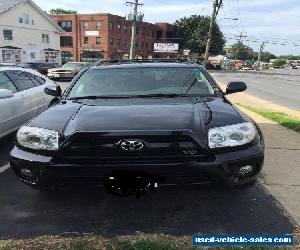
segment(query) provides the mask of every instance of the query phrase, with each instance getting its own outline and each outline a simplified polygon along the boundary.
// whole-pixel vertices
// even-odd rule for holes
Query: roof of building
[[[46,13],[37,5],[31,0],[0,0],[0,15],[1,15],[7,12],[13,8],[19,5],[27,2],[29,3],[43,16],[60,32],[63,32],[62,28],[61,28],[49,17],[47,13]]]
[[[27,0],[0,0],[0,14],[1,14],[8,11],[9,10],[15,6],[20,4],[24,2],[25,1]]]

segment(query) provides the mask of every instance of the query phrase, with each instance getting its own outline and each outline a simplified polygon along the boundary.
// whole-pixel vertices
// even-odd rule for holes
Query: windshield
[[[84,66],[84,64],[80,63],[67,63],[63,65],[62,68],[83,68]]]
[[[151,95],[187,95],[208,96],[212,96],[215,94],[212,86],[199,68],[191,68],[174,67],[170,68],[151,68],[101,69],[92,69],[84,73],[76,83],[69,94],[68,98],[78,98],[88,96],[105,96],[128,96]]]

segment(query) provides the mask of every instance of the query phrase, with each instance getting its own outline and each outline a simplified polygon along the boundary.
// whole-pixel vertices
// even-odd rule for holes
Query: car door
[[[0,89],[6,89],[10,90],[14,93],[14,97],[4,99],[0,99],[0,137],[2,137],[19,128],[22,124],[21,120],[20,122],[20,117],[25,110],[24,105],[24,100],[21,96],[12,80],[8,77],[5,71],[1,71],[0,74]]]
[[[25,123],[32,119],[33,117],[37,115],[39,107],[39,94],[34,83],[30,77],[30,76],[27,71],[17,70],[10,70],[12,71],[7,71],[7,75],[12,79],[16,86],[21,99],[25,100],[24,101],[22,110],[23,112],[20,116],[20,122]]]

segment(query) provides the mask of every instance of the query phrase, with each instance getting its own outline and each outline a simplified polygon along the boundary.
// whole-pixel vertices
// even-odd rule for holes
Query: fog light
[[[250,174],[254,171],[254,167],[250,165],[248,165],[241,167],[239,170],[239,175],[244,176]]]
[[[28,169],[22,168],[20,171],[20,173],[24,176],[28,178],[32,178],[34,175],[32,171]]]

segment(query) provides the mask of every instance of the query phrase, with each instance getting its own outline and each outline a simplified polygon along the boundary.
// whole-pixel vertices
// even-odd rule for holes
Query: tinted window
[[[46,80],[45,79],[35,75],[28,73],[31,79],[35,85],[35,86],[39,86],[45,84]]]
[[[17,90],[15,86],[11,81],[5,74],[6,73],[0,72],[0,89],[5,89],[10,90],[15,93],[16,91],[17,93]]]
[[[63,65],[62,68],[73,68],[71,69],[75,68],[74,69],[78,68],[82,68],[85,67],[85,64],[81,63],[67,63]]]
[[[212,86],[200,69],[200,68],[183,67],[163,68],[158,67],[156,68],[142,68],[106,69],[95,69],[89,70],[80,77],[70,93],[70,97],[89,96],[99,95],[101,96],[110,95],[114,96],[127,95],[170,94],[187,94],[203,96],[211,96],[215,94]]]
[[[61,36],[60,39],[60,43],[61,47],[72,47],[73,45],[73,38],[70,36]]]
[[[35,87],[35,85],[30,77],[29,73],[21,71],[9,71],[7,73],[12,80],[13,80],[17,87],[19,91],[21,91],[29,89]]]

